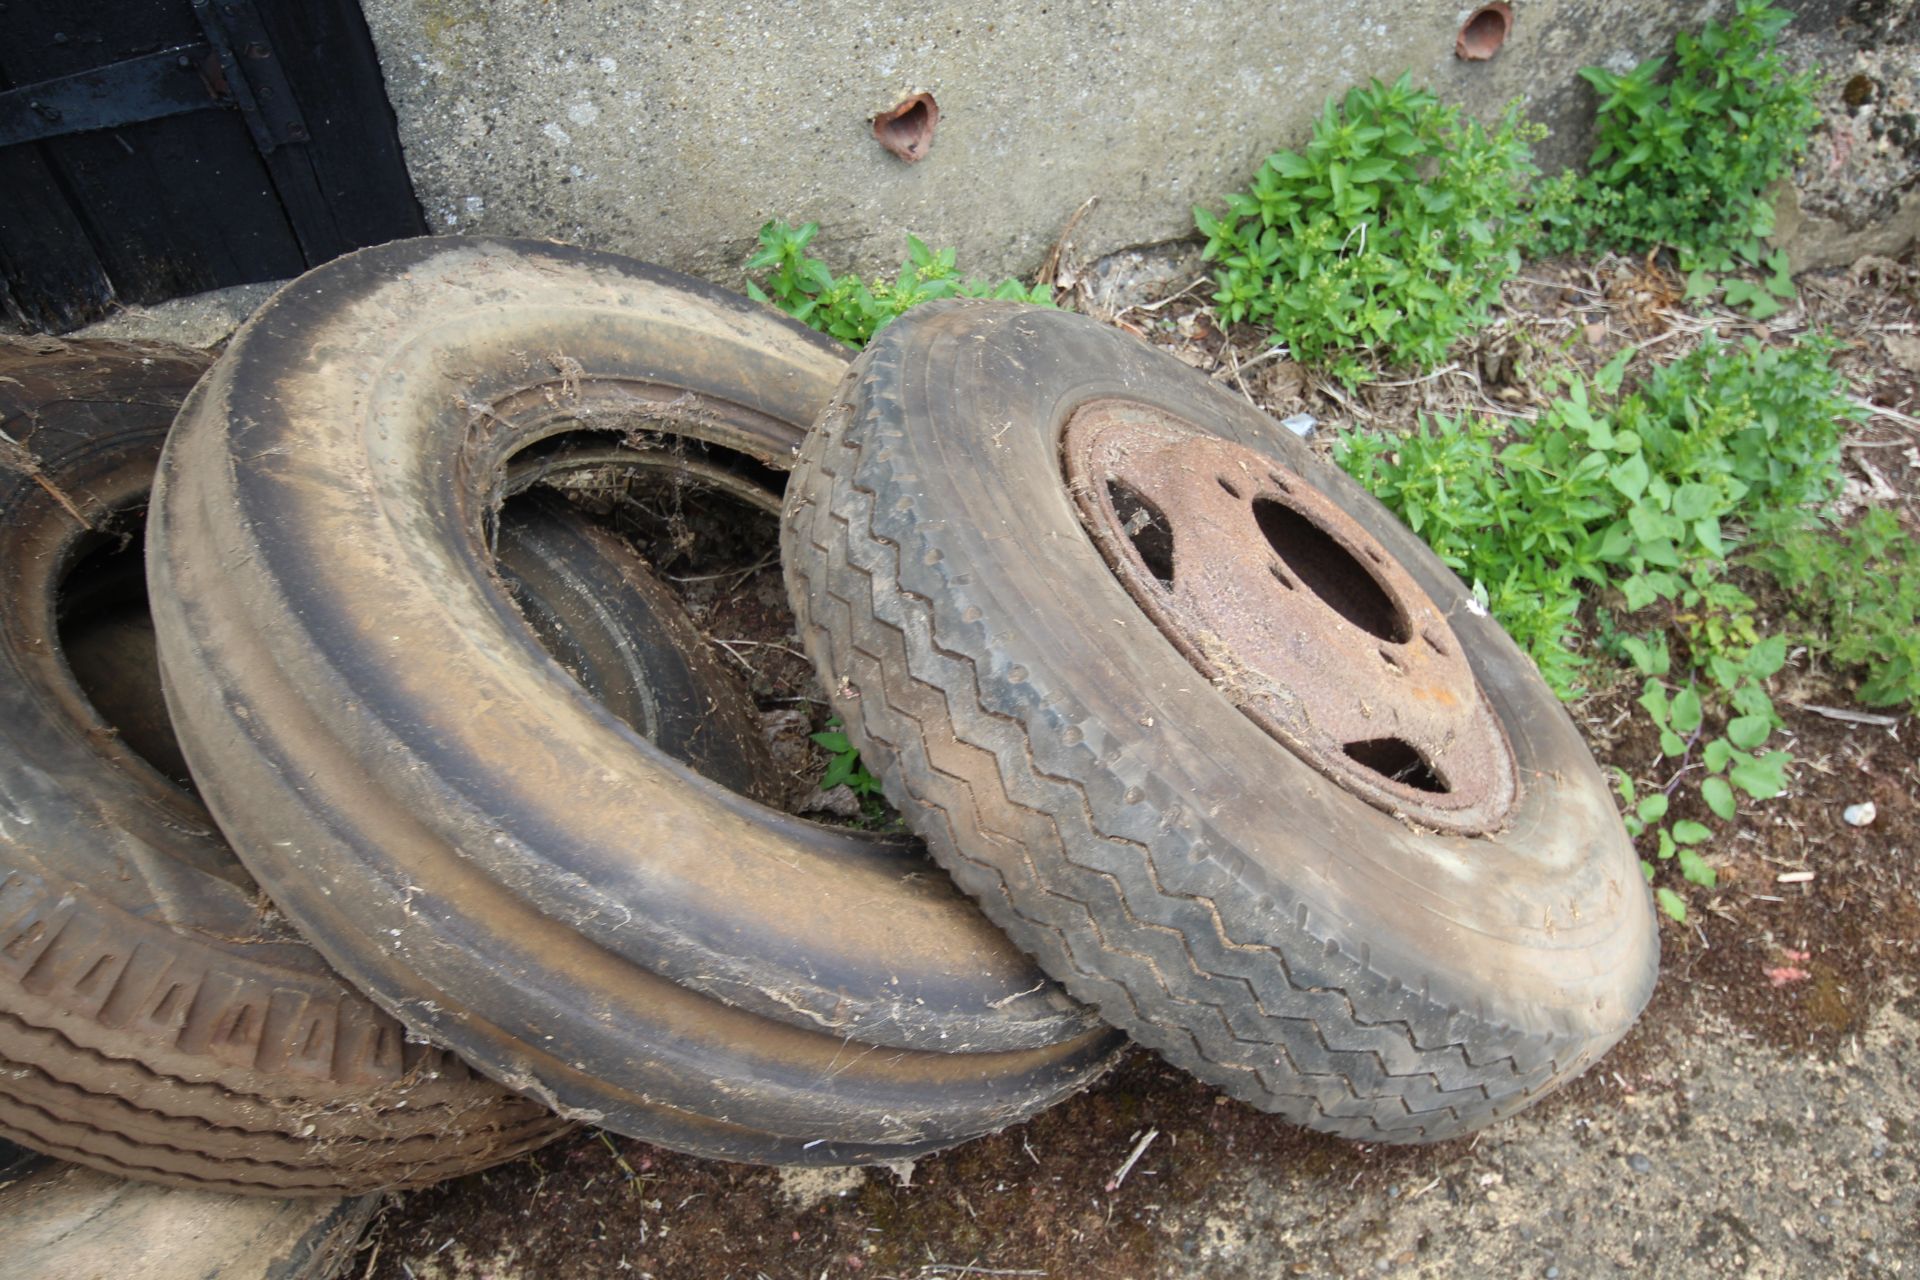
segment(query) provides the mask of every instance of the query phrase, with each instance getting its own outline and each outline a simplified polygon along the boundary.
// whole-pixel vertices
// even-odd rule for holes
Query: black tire
[[[149,627],[143,639],[144,592],[138,536],[149,485],[174,411],[206,364],[203,356],[163,348],[0,340],[0,427],[15,444],[0,462],[0,972],[0,1135],[38,1150],[119,1175],[234,1192],[320,1195],[426,1183],[517,1155],[564,1131],[564,1123],[437,1051],[408,1041],[400,1025],[342,984],[263,901],[195,798],[134,750],[178,760],[163,720]],[[64,658],[64,638],[79,636],[102,700],[138,730],[123,737],[91,702]]]
[[[1058,980],[1140,1041],[1235,1096],[1315,1128],[1364,1140],[1425,1141],[1460,1135],[1512,1111],[1584,1069],[1623,1034],[1651,994],[1658,944],[1648,894],[1607,788],[1574,726],[1532,667],[1446,568],[1385,509],[1277,424],[1150,346],[1079,316],[1006,304],[928,304],[886,329],[860,359],[805,448],[789,485],[783,563],[805,643],[865,759],[942,864]],[[1107,399],[1149,406],[1259,453],[1306,479],[1396,558],[1448,619],[1510,743],[1523,787],[1501,830],[1477,838],[1424,831],[1347,792],[1256,725],[1146,617],[1085,531],[1063,475],[1063,427],[1078,407]]]
[[[1109,1063],[1116,1041],[1027,961],[914,849],[800,821],[713,785],[622,727],[503,619],[507,603],[483,570],[487,517],[517,450],[583,429],[686,462],[689,475],[727,467],[777,478],[844,368],[844,352],[815,333],[707,285],[616,257],[530,242],[469,239],[398,242],[338,259],[283,290],[246,325],[180,416],[158,487],[148,560],[171,709],[196,778],[248,866],[330,960],[412,1027],[568,1114],[696,1154],[801,1164],[897,1159],[999,1128],[1082,1086]]]
[[[68,1165],[53,1165],[0,1186],[0,1280],[326,1280],[348,1273],[357,1244],[384,1199],[379,1193],[341,1199],[313,1197],[273,1200],[143,1184]]]
[[[737,680],[720,669],[706,641],[674,595],[624,542],[579,517],[557,496],[537,493],[514,503],[499,528],[495,563],[508,593],[546,652],[597,702],[663,752],[729,790],[757,796],[767,789],[774,768],[754,709]]]

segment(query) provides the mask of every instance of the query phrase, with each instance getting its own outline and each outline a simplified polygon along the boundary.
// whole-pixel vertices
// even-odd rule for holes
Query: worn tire
[[[161,697],[147,638],[148,672],[140,674],[141,577],[137,545],[117,563],[133,567],[107,591],[61,589],[90,551],[136,535],[150,482],[172,414],[206,364],[196,353],[95,343],[0,342],[0,429],[20,446],[0,460],[0,847],[0,1134],[38,1150],[120,1175],[232,1192],[321,1195],[426,1183],[523,1153],[563,1130],[563,1123],[435,1050],[406,1042],[402,1026],[346,987],[261,899],[194,797],[147,762],[86,697],[63,656],[61,606],[101,610],[108,642],[88,650],[100,665],[123,659],[106,699],[141,726],[138,745],[164,760],[172,747],[155,710]]]
[[[0,1280],[314,1280],[329,1280],[349,1272],[358,1242],[381,1204],[382,1195],[274,1200],[144,1184],[69,1165],[51,1165],[0,1186]]]
[[[1146,344],[1079,316],[1007,304],[928,304],[886,329],[859,360],[807,444],[789,485],[783,561],[805,644],[864,758],[945,867],[1057,979],[1143,1043],[1237,1097],[1315,1128],[1364,1140],[1423,1141],[1457,1136],[1511,1112],[1583,1069],[1624,1033],[1649,997],[1658,961],[1654,919],[1633,851],[1586,745],[1536,672],[1451,573],[1387,511],[1272,420]],[[1108,398],[1144,404],[1257,451],[1308,480],[1398,559],[1449,620],[1510,742],[1523,787],[1503,829],[1473,838],[1424,831],[1347,793],[1253,723],[1136,606],[1083,528],[1062,472],[1063,425],[1078,406]]]
[[[505,602],[483,571],[486,521],[514,453],[572,431],[777,479],[845,365],[840,348],[779,315],[700,283],[620,258],[538,243],[474,239],[398,242],[338,259],[283,290],[245,326],[182,413],[162,467],[148,552],[170,706],[195,777],[247,865],[332,962],[414,1029],[566,1113],[695,1154],[800,1164],[896,1159],[999,1128],[1083,1086],[1110,1062],[1116,1040],[1010,945],[918,852],[775,813],[698,776],[627,731],[502,619]]]

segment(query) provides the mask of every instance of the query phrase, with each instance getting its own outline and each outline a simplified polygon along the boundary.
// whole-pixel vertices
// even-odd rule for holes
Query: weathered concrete
[[[876,269],[898,263],[905,231],[959,248],[962,267],[981,274],[1031,273],[1083,200],[1101,198],[1074,235],[1085,255],[1189,234],[1191,206],[1243,185],[1266,152],[1302,141],[1328,94],[1403,71],[1485,116],[1519,96],[1557,133],[1541,152],[1554,165],[1582,154],[1593,97],[1575,71],[1595,61],[1624,66],[1668,48],[1672,31],[1727,6],[1707,0],[1514,0],[1514,35],[1490,63],[1455,59],[1455,35],[1474,4],[1290,0],[1264,5],[1069,0],[1005,7],[955,0],[888,6],[725,0],[704,4],[533,3],[528,0],[365,0],[416,187],[435,230],[547,236],[612,249],[730,281],[766,218],[821,221],[827,257]],[[942,117],[928,158],[911,167],[881,150],[867,120],[917,89],[936,94]]]
[[[1793,67],[1819,67],[1826,78],[1819,96],[1822,118],[1791,186],[1776,199],[1776,241],[1788,249],[1793,271],[1848,264],[1865,255],[1895,256],[1920,235],[1920,5],[1913,0],[1887,0],[1873,19],[1827,28],[1809,22],[1805,31],[1789,29],[1782,51]]]
[[[1605,1276],[1790,1278],[1911,1276],[1920,1265],[1920,1182],[1913,1139],[1920,1074],[1911,1054],[1916,1028],[1911,998],[1892,1002],[1834,1059],[1785,1053],[1744,1040],[1737,1028],[1709,1022],[1687,1037],[1655,1031],[1646,1064],[1651,1088],[1629,1089],[1590,1111],[1555,1102],[1517,1118],[1380,1194],[1349,1195],[1308,1171],[1283,1179],[1249,1175],[1239,1186],[1224,1182],[1206,1203],[1184,1205],[1157,1223],[1184,1255],[1158,1272],[1163,1279],[1260,1280],[1287,1275],[1588,1278]]]
[[[77,338],[138,342],[166,342],[196,348],[213,348],[225,342],[246,318],[286,282],[277,281],[228,287],[147,306],[129,306],[68,336]]]

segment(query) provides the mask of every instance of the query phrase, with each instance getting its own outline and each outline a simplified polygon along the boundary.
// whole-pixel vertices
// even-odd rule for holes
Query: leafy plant
[[[880,790],[880,783],[863,765],[859,753],[841,727],[840,718],[834,717],[829,720],[825,731],[811,734],[810,739],[830,754],[830,762],[818,785],[820,790],[827,791],[845,783],[858,797],[876,796]]]
[[[1786,638],[1775,634],[1736,651],[1714,650],[1705,666],[1721,665],[1729,680],[1707,695],[1732,710],[1717,734],[1706,732],[1706,702],[1695,682],[1672,692],[1665,680],[1671,664],[1664,642],[1651,643],[1633,638],[1626,640],[1636,668],[1647,677],[1638,701],[1658,733],[1662,756],[1680,762],[1676,778],[1693,767],[1696,746],[1705,772],[1700,784],[1702,799],[1715,816],[1730,822],[1736,815],[1735,787],[1756,799],[1767,799],[1783,791],[1790,752],[1760,750],[1780,723],[1764,683],[1785,664]],[[1702,879],[1683,861],[1682,869],[1688,878],[1711,887],[1712,878]],[[1660,857],[1672,857],[1672,848],[1662,840]]]
[[[1766,275],[1758,280],[1740,276],[1719,280],[1713,277],[1703,268],[1698,268],[1688,280],[1688,297],[1704,296],[1717,287],[1723,287],[1725,301],[1731,306],[1741,307],[1751,319],[1764,320],[1780,312],[1797,293],[1791,277],[1789,259],[1785,250],[1777,250],[1761,264],[1766,268]]]
[[[1051,292],[1045,285],[1027,286],[1012,278],[992,284],[959,276],[952,247],[935,252],[914,236],[907,236],[908,256],[894,280],[864,280],[856,274],[835,275],[825,262],[806,253],[819,228],[814,222],[797,227],[771,220],[759,231],[759,249],[745,264],[746,270],[768,272],[759,282],[749,281],[746,290],[753,299],[775,305],[801,321],[858,349],[878,331],[911,307],[933,299],[953,297],[986,297],[1051,305]]]
[[[1304,150],[1273,153],[1260,167],[1249,190],[1228,196],[1224,216],[1196,206],[1194,220],[1207,239],[1204,255],[1215,263],[1216,303],[1223,321],[1268,324],[1297,360],[1326,365],[1349,386],[1366,378],[1365,353],[1377,349],[1392,363],[1431,367],[1459,335],[1485,324],[1501,286],[1519,267],[1518,246],[1534,235],[1523,192],[1536,171],[1529,144],[1545,134],[1511,105],[1490,131],[1403,76],[1390,87],[1378,81],[1328,102]]]
[[[1600,93],[1596,145],[1583,176],[1567,174],[1544,187],[1539,202],[1549,252],[1602,247],[1639,253],[1663,246],[1679,251],[1684,268],[1726,272],[1739,260],[1761,262],[1761,242],[1773,230],[1773,211],[1763,193],[1799,160],[1819,113],[1814,101],[1818,73],[1788,74],[1777,52],[1777,37],[1794,15],[1766,0],[1738,0],[1727,24],[1709,21],[1698,37],[1682,32],[1675,39],[1670,76],[1666,57],[1649,58],[1624,75],[1594,66],[1580,72]],[[1767,300],[1744,281],[1735,303],[1764,304]]]
[[[1663,860],[1677,857],[1684,878],[1708,888],[1717,884],[1717,874],[1700,856],[1696,847],[1711,838],[1711,831],[1701,823],[1685,820],[1674,823],[1671,829],[1656,826],[1669,813],[1670,793],[1657,790],[1640,796],[1631,778],[1625,771],[1615,768],[1616,786],[1623,805],[1623,821],[1631,837],[1638,841],[1651,826],[1657,830],[1659,855]],[[1678,922],[1686,919],[1686,900],[1666,885],[1655,888],[1656,899],[1663,910]],[[1642,860],[1643,875],[1650,881],[1655,877],[1654,863]]]
[[[1712,341],[1654,374],[1635,392],[1619,394],[1630,350],[1585,383],[1571,380],[1535,420],[1496,424],[1471,417],[1425,420],[1407,437],[1351,436],[1338,446],[1337,461],[1421,535],[1462,576],[1563,697],[1577,694],[1596,647],[1582,645],[1582,607],[1591,612],[1599,645],[1630,662],[1643,679],[1639,704],[1655,728],[1663,757],[1676,762],[1671,782],[1645,797],[1623,789],[1631,829],[1694,883],[1712,884],[1712,870],[1699,851],[1709,834],[1699,823],[1663,823],[1675,789],[1690,780],[1713,815],[1731,821],[1738,792],[1759,800],[1780,794],[1791,755],[1765,746],[1780,724],[1766,687],[1787,659],[1787,637],[1757,633],[1755,602],[1729,578],[1731,548],[1756,527],[1771,537],[1805,527],[1838,484],[1837,458],[1843,424],[1857,415],[1827,357],[1831,344],[1816,338],[1788,348]],[[1660,899],[1677,918],[1685,903],[1670,891]],[[1635,623],[1658,607],[1656,623]]]
[[[1684,562],[1702,557],[1717,567],[1727,558],[1724,522],[1733,517],[1775,532],[1808,522],[1839,487],[1838,449],[1845,426],[1859,415],[1844,393],[1844,380],[1827,362],[1833,343],[1818,336],[1781,348],[1749,340],[1733,348],[1711,338],[1689,356],[1656,370],[1640,392],[1626,397],[1587,432],[1587,443],[1608,456],[1608,481],[1627,502],[1606,534],[1606,548],[1625,573],[1616,580],[1630,610],[1695,591],[1715,596],[1710,587],[1679,572]],[[1681,601],[1683,607],[1740,605],[1722,590],[1713,598]]]
[[[1865,676],[1855,695],[1869,705],[1920,707],[1920,547],[1891,510],[1876,507],[1866,510],[1853,526],[1839,533],[1813,528],[1793,529],[1751,553],[1750,560],[1771,573],[1793,600],[1798,624],[1793,638],[1841,666],[1859,668]]]

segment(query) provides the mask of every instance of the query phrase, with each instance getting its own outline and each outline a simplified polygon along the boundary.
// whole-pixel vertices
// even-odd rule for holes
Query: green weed
[[[1737,262],[1761,263],[1763,240],[1773,231],[1773,210],[1765,198],[1767,187],[1792,170],[1820,116],[1814,101],[1817,73],[1788,74],[1777,52],[1777,37],[1794,15],[1763,0],[1738,0],[1728,23],[1708,22],[1700,35],[1677,34],[1671,64],[1665,56],[1649,59],[1623,75],[1592,66],[1580,72],[1600,93],[1596,144],[1584,175],[1566,174],[1543,187],[1538,203],[1548,252],[1605,249],[1642,253],[1662,246],[1676,250],[1686,271],[1728,272]],[[1763,313],[1776,308],[1780,271],[1764,286],[1745,281],[1730,290],[1729,301]],[[1704,277],[1693,282],[1698,289],[1713,283]]]
[[[1325,366],[1350,386],[1367,377],[1366,355],[1376,351],[1393,364],[1433,367],[1457,337],[1485,324],[1502,285],[1519,269],[1518,246],[1534,235],[1523,192],[1536,173],[1529,145],[1544,133],[1524,120],[1516,103],[1489,130],[1402,77],[1390,87],[1377,81],[1328,102],[1304,150],[1275,152],[1261,165],[1250,189],[1229,196],[1222,216],[1196,206],[1194,216],[1216,268],[1214,301],[1223,322],[1265,324],[1298,361]]]
[[[799,227],[771,220],[759,231],[759,250],[744,264],[748,271],[767,273],[746,285],[750,297],[777,306],[797,319],[858,349],[883,327],[918,303],[948,297],[986,297],[1051,305],[1051,292],[1045,285],[1027,286],[1011,278],[995,284],[960,277],[952,248],[934,252],[916,237],[908,236],[908,257],[893,280],[864,280],[856,274],[835,275],[825,262],[806,252],[819,229],[812,221]]]
[[[1888,508],[1869,508],[1852,527],[1836,532],[1814,528],[1795,528],[1751,553],[1749,560],[1771,573],[1792,599],[1796,622],[1793,639],[1839,666],[1858,669],[1863,677],[1855,696],[1868,705],[1920,707],[1920,547]]]
[[[880,791],[880,783],[863,765],[859,753],[841,727],[841,720],[837,716],[828,720],[826,731],[810,734],[811,740],[829,753],[830,761],[818,785],[820,790],[827,791],[845,783],[859,797],[877,796]]]
[[[1426,420],[1406,437],[1349,436],[1338,447],[1337,461],[1427,540],[1536,662],[1545,678],[1564,698],[1579,694],[1596,650],[1581,624],[1583,605],[1594,615],[1593,641],[1632,664],[1644,681],[1638,702],[1655,729],[1663,756],[1673,761],[1673,781],[1648,796],[1622,790],[1635,836],[1650,832],[1657,860],[1675,859],[1687,880],[1711,885],[1713,875],[1698,848],[1709,836],[1699,824],[1663,824],[1675,788],[1694,784],[1707,808],[1723,821],[1735,817],[1737,792],[1759,800],[1780,794],[1791,755],[1765,747],[1780,723],[1766,688],[1786,660],[1787,637],[1757,633],[1755,602],[1729,579],[1731,553],[1756,528],[1772,539],[1806,526],[1837,488],[1840,434],[1856,412],[1827,360],[1830,343],[1812,338],[1789,348],[1710,341],[1622,396],[1627,351],[1587,383],[1572,380],[1536,420],[1498,423],[1470,417]],[[1685,902],[1670,891],[1660,900],[1678,917]]]

